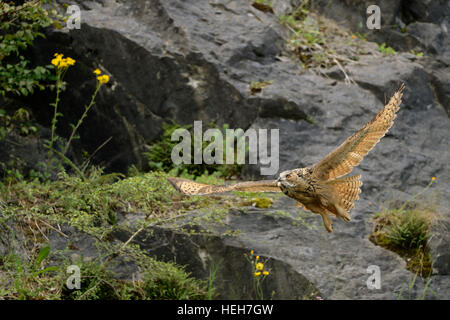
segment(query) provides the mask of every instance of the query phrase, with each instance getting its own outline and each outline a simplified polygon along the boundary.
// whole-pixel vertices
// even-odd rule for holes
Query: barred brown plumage
[[[362,182],[360,181],[361,175],[342,177],[350,172],[361,162],[364,157],[380,140],[392,126],[400,105],[405,87],[403,83],[391,98],[388,103],[375,117],[338,147],[313,166],[286,171],[282,172],[277,180],[249,181],[227,186],[213,186],[179,178],[168,178],[172,185],[179,191],[185,194],[192,195],[208,194],[231,191],[282,192],[288,196],[297,200],[297,205],[322,216],[326,230],[332,233],[332,222],[328,215],[332,214],[349,222],[350,218],[349,212],[354,206],[354,202],[360,197]]]
[[[204,195],[213,193],[217,193],[231,191],[262,192],[279,192],[281,191],[277,184],[277,180],[250,181],[243,182],[228,186],[215,186],[204,184],[198,183],[191,180],[179,178],[168,178],[168,180],[178,191],[188,195]]]

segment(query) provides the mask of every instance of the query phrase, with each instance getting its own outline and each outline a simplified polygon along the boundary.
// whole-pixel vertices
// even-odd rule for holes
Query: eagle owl
[[[379,141],[385,135],[392,125],[400,106],[404,88],[404,83],[391,98],[387,105],[369,122],[362,128],[346,140],[338,147],[314,165],[304,168],[299,168],[282,172],[277,180],[249,181],[227,186],[213,186],[179,178],[168,178],[169,182],[180,192],[189,195],[202,195],[229,191],[234,190],[252,192],[281,192],[297,201],[297,205],[306,210],[321,215],[325,227],[328,232],[332,232],[332,222],[329,215],[333,215],[346,221],[350,221],[350,211],[354,206],[354,201],[358,199],[361,191],[362,182],[360,181],[361,175],[342,177],[352,171],[353,167],[357,166],[363,158]]]

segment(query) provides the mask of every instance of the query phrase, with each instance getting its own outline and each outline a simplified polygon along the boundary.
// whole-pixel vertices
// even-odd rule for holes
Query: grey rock
[[[366,26],[366,22],[368,15],[366,12],[368,5],[375,4],[380,7],[381,17],[381,27],[384,32],[390,25],[394,24],[395,18],[401,9],[401,1],[396,0],[394,1],[382,0],[375,3],[369,3],[364,1],[344,0],[331,1],[323,0],[311,2],[313,8],[322,14],[337,21],[340,24],[348,28],[361,32],[370,32]]]
[[[0,167],[0,174],[5,177],[6,173],[6,170],[14,168],[25,174],[28,174],[30,170],[43,173],[45,169],[45,164],[47,161],[47,156],[48,150],[43,147],[43,141],[42,136],[30,135],[32,136],[21,136],[17,131],[19,130],[15,130],[8,134],[5,138],[0,140],[0,150],[3,150],[0,154],[0,163],[4,163],[5,167]],[[42,128],[41,132],[46,130],[46,128]]]
[[[431,231],[431,236],[428,245],[430,249],[433,260],[433,272],[440,275],[450,275],[450,248],[448,245],[450,242],[450,223],[448,219],[440,219],[435,222]]]
[[[450,114],[450,67],[445,68],[441,63],[440,65],[436,67],[431,75],[432,84],[437,98],[440,103],[446,111],[449,116]]]
[[[450,14],[450,5],[448,1],[442,0],[435,1],[429,0],[412,0],[403,6],[403,14],[406,21],[414,21],[429,22],[438,23],[442,21],[447,19]]]
[[[21,233],[17,231],[18,227],[13,219],[7,218],[2,218],[0,221],[0,256],[3,257],[10,254],[14,254],[21,258],[24,262],[30,260],[26,253],[27,252],[26,247],[27,246],[26,239]],[[2,204],[0,201],[0,209],[2,209]]]
[[[448,37],[446,32],[438,25],[430,23],[415,22],[408,25],[407,32],[412,36],[416,38],[426,50],[428,52],[434,54],[442,54],[445,44],[446,38]]]

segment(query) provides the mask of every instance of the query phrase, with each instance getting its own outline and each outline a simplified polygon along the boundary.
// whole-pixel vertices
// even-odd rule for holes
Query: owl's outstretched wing
[[[276,180],[269,180],[255,181],[241,182],[233,185],[227,186],[216,186],[199,183],[195,182],[191,180],[179,178],[168,178],[168,181],[180,192],[189,195],[201,195],[231,191],[259,192],[281,192]]]
[[[366,154],[376,145],[392,126],[398,110],[399,110],[404,88],[404,84],[402,84],[395,94],[391,98],[388,104],[369,122],[361,129],[349,138],[341,145],[312,167],[313,171],[312,173],[315,178],[326,181],[334,179],[350,173],[354,167],[358,165]]]

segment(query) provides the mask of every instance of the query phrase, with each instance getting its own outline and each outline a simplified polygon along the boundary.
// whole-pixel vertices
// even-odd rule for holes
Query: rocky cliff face
[[[288,264],[308,281],[328,299],[350,299],[396,298],[399,289],[408,287],[412,274],[404,269],[404,262],[396,255],[372,244],[367,238],[374,228],[369,216],[389,201],[406,198],[427,184],[433,175],[437,177],[436,187],[441,193],[440,210],[443,222],[448,224],[450,191],[450,119],[450,77],[449,4],[445,1],[379,1],[382,14],[382,30],[368,34],[369,39],[386,43],[399,51],[397,55],[385,56],[378,52],[376,44],[368,42],[366,54],[345,65],[346,74],[354,81],[349,84],[339,65],[321,72],[303,72],[285,47],[290,31],[278,23],[278,16],[293,11],[301,1],[273,0],[274,14],[254,9],[249,1],[184,0],[104,1],[73,1],[83,9],[81,30],[47,31],[47,39],[39,42],[32,54],[36,62],[46,64],[55,52],[62,52],[78,60],[77,70],[71,70],[66,76],[70,89],[63,94],[63,121],[70,122],[82,112],[81,107],[95,86],[91,69],[98,67],[111,76],[111,81],[99,95],[96,108],[87,119],[81,134],[80,146],[91,152],[109,137],[114,139],[101,151],[101,162],[111,170],[123,170],[131,164],[145,165],[142,153],[147,145],[160,136],[163,121],[174,120],[181,124],[192,124],[194,120],[229,124],[233,128],[278,128],[280,132],[280,171],[312,164],[332,150],[377,113],[400,83],[405,82],[406,88],[402,106],[393,128],[355,170],[363,176],[363,192],[352,213],[352,222],[346,224],[336,221],[334,234],[326,234],[316,216],[307,221],[318,226],[317,230],[293,226],[288,217],[278,218],[269,214],[281,209],[297,215],[293,202],[286,198],[277,202],[271,210],[253,209],[247,216],[237,210],[229,215],[229,226],[245,231],[242,237],[218,239],[213,247],[203,240],[193,239],[192,243],[211,255],[220,251],[217,246],[256,249],[259,253]],[[430,245],[435,262],[431,286],[440,298],[450,298],[450,251],[448,231],[436,231]],[[361,32],[361,21],[365,27],[365,1],[314,1],[313,8],[344,27]],[[168,236],[165,246],[176,246],[168,255],[156,250],[155,254],[176,259],[178,263],[188,263],[195,274],[202,276],[208,271],[199,262],[176,247],[178,236]],[[368,290],[365,283],[368,265],[380,265],[383,280],[381,290]],[[32,98],[35,115],[43,124],[50,119],[47,105],[52,97],[43,95]],[[252,81],[274,80],[261,94],[251,95],[249,88]],[[246,166],[246,177],[257,177],[259,166]],[[418,281],[413,296],[420,297],[424,284]],[[411,54],[410,50],[424,52],[423,59]],[[404,32],[392,30],[394,24],[400,25]]]

